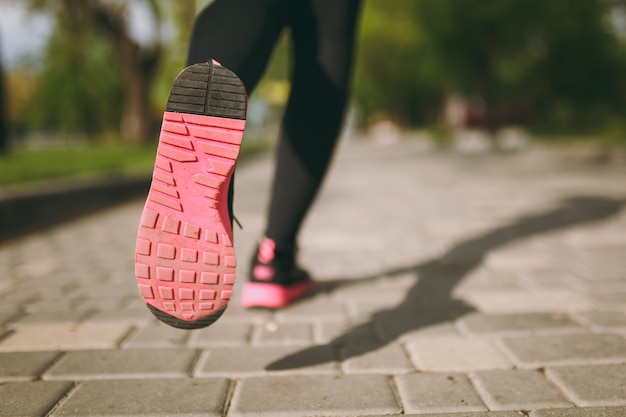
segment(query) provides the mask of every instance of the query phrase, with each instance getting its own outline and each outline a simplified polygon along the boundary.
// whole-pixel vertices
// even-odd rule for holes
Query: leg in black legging
[[[287,23],[287,8],[282,0],[216,0],[198,15],[193,30],[187,60],[187,65],[205,62],[214,59],[238,75],[242,80],[249,94],[254,90],[266,67],[277,39]]]
[[[188,57],[188,65],[215,59],[234,72],[241,78],[249,93],[255,88],[265,68],[279,35],[286,26],[291,26],[295,57],[291,92],[283,120],[277,155],[277,165],[272,191],[266,235],[276,241],[278,248],[289,250],[294,248],[298,231],[324,177],[339,133],[344,112],[352,60],[355,27],[360,1],[356,0],[223,0],[217,0],[199,14],[194,27]]]
[[[238,75],[244,84],[249,95],[254,90],[266,67],[276,42],[287,22],[288,13],[287,2],[280,0],[216,0],[199,14],[194,25],[187,60],[187,65],[215,60]],[[233,212],[234,174],[229,189],[229,210],[232,220]]]
[[[360,0],[308,0],[298,2],[293,7],[290,20],[295,55],[293,73],[292,88],[282,124],[272,196],[269,211],[269,220],[265,235],[274,240],[278,249],[288,250],[295,248],[297,235],[303,220],[320,186],[328,167],[340,130],[344,113],[352,64],[355,29]]]

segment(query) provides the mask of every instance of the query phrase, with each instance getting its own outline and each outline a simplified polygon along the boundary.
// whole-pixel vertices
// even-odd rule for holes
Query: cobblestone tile
[[[271,371],[265,370],[269,365],[290,355],[300,352],[300,348],[280,346],[266,347],[251,347],[219,348],[209,349],[203,353],[198,363],[194,376],[199,377],[226,376],[234,377],[255,376],[282,373],[313,374],[338,374],[339,368],[335,351],[327,346],[314,347],[304,360],[304,364],[295,359],[289,363],[285,364],[285,370],[279,371]]]
[[[396,287],[389,285],[383,286],[378,282],[370,283],[357,283],[336,289],[331,294],[331,298],[337,302],[355,302],[359,303],[364,302],[382,303],[384,305],[396,305],[401,303],[406,297],[408,289],[402,286]]]
[[[207,328],[193,331],[188,342],[188,346],[205,348],[212,347],[231,347],[244,346],[248,344],[252,333],[252,325],[247,323],[225,322],[218,321],[217,323]]]
[[[530,417],[622,417],[626,415],[626,407],[600,407],[596,408],[586,408],[564,409],[558,409],[538,410],[530,412]]]
[[[512,363],[488,340],[476,339],[466,339],[459,337],[434,337],[414,340],[406,343],[406,347],[414,364],[419,370],[430,371],[452,371],[463,372],[476,370],[497,369],[507,369],[512,367]]]
[[[350,301],[346,303],[346,307],[349,319],[353,322],[360,323],[370,320],[375,313],[392,309],[402,303],[396,301],[392,302],[382,300],[380,301]]]
[[[139,294],[135,286],[127,283],[125,284],[113,284],[109,283],[107,284],[93,285],[85,286],[76,291],[73,295],[82,297],[93,300],[104,299],[108,301],[120,300],[127,296],[134,296],[139,297]]]
[[[18,329],[0,341],[0,351],[29,351],[94,349],[115,347],[129,330],[128,325],[110,324],[81,324],[77,325],[51,325],[31,326]]]
[[[459,319],[457,323],[461,330],[468,334],[480,336],[516,336],[549,333],[549,334],[579,332],[585,329],[570,319],[567,315],[551,313],[487,315],[478,313],[474,313]]]
[[[270,322],[256,326],[252,335],[252,344],[257,345],[297,345],[306,346],[312,344],[313,338],[312,327],[310,323],[281,323]]]
[[[86,310],[109,311],[115,311],[119,310],[124,306],[124,302],[123,298],[117,297],[109,297],[111,296],[94,299],[82,299],[80,306],[81,309]]]
[[[55,325],[62,324],[60,325],[75,324],[81,322],[86,317],[88,313],[87,311],[56,311],[54,312],[38,312],[24,315],[11,323],[8,327],[15,329],[34,325],[38,326],[50,324]]]
[[[163,324],[156,324],[139,329],[129,338],[122,344],[124,348],[169,348],[183,346],[189,337],[189,332],[187,331],[170,327]]]
[[[448,373],[419,373],[417,374],[401,375],[395,377],[398,389],[405,413],[416,413],[420,414],[427,413],[446,413],[461,412],[466,413],[474,411],[488,411],[474,388],[465,375]]]
[[[591,312],[577,313],[573,317],[585,325],[590,326],[593,330],[606,331],[626,331],[626,314],[619,312],[595,311]]]
[[[347,313],[345,308],[342,304],[334,302],[324,297],[317,297],[308,299],[304,301],[280,310],[275,313],[275,320],[278,322],[310,322],[313,320],[317,322],[330,322],[347,319]]]
[[[15,311],[9,310],[11,311],[4,312],[0,311],[0,326],[2,326],[9,323],[14,320],[19,319],[19,315],[17,314],[17,310]]]
[[[409,360],[403,348],[398,344],[389,344],[381,346],[371,342],[358,341],[355,343],[347,343],[341,350],[341,357],[345,358],[342,363],[342,367],[345,373],[349,374],[366,373],[377,373],[386,375],[404,373],[414,371],[414,367]]]
[[[0,417],[41,417],[45,416],[72,386],[73,383],[57,381],[53,382],[33,381],[26,382],[11,382],[4,385],[0,385]]]
[[[475,386],[490,410],[523,410],[547,408],[563,408],[573,406],[553,386],[549,384],[541,373],[533,370],[500,370],[496,371],[484,371],[473,373],[470,376]]]
[[[179,348],[172,348],[168,349],[139,349],[78,351],[68,353],[62,358],[44,374],[43,378],[47,380],[77,380],[143,378],[163,378],[184,377],[188,376],[197,353],[195,349]]]
[[[230,303],[224,314],[220,317],[219,322],[225,322],[230,323],[235,322],[239,323],[256,324],[264,323],[271,320],[274,314],[271,310],[258,308],[247,309],[236,303]],[[236,294],[232,297],[236,298]]]
[[[88,309],[82,309],[80,305],[84,303],[84,299],[69,298],[65,297],[61,303],[58,299],[43,299],[25,303],[24,306],[25,310],[30,313],[45,312],[72,311],[80,310],[85,311]]]
[[[360,376],[293,376],[249,378],[240,382],[234,393],[229,415],[233,417],[253,416],[292,417],[317,415],[332,416],[345,416],[400,413],[401,409],[396,399],[388,377],[377,375],[362,375]]]
[[[537,312],[557,312],[565,313],[575,311],[589,310],[592,305],[587,299],[571,290],[556,289],[552,290],[531,291],[523,289],[516,290],[485,290],[478,292],[474,292],[464,295],[463,299],[468,302],[481,312],[488,314],[530,313]]]
[[[596,293],[591,295],[590,297],[592,301],[598,308],[623,311],[626,307],[626,291],[622,291],[620,292]]]
[[[371,327],[367,324],[355,326],[346,320],[334,322],[319,322],[313,323],[313,328],[314,342],[322,344],[331,342],[334,338],[345,337],[351,340],[362,340],[366,342],[369,342],[377,340]]]
[[[548,368],[546,372],[547,375],[577,406],[626,406],[626,364],[620,364],[618,365],[611,365],[567,367]]]
[[[121,309],[98,311],[94,311],[87,316],[84,321],[86,323],[112,323],[145,326],[151,323],[157,323],[156,319],[148,310],[144,305],[141,309]]]
[[[7,381],[30,380],[36,379],[40,374],[44,370],[60,355],[58,352],[10,352],[6,353],[0,353],[0,381]]]
[[[450,413],[440,414],[441,413],[433,414],[417,414],[405,415],[405,417],[523,417],[523,414],[518,411],[493,411],[489,412]],[[375,416],[378,417],[384,417],[382,416]]]
[[[186,379],[159,379],[151,380],[91,381],[82,383],[62,405],[54,411],[51,417],[81,417],[91,415],[105,417],[117,417],[162,416],[175,417],[179,416],[200,417],[219,417],[224,415],[225,407],[230,389],[230,381],[223,379],[194,380]]]
[[[523,271],[519,274],[522,281],[523,286],[536,290],[547,289],[558,289],[571,287],[574,288],[584,284],[578,276],[569,271],[561,269],[554,269],[556,270],[542,271]]]
[[[616,335],[608,334],[583,334],[579,335],[543,336],[503,339],[502,344],[518,366],[535,368],[548,365],[566,365],[612,363],[626,361],[626,340]]]
[[[453,338],[462,337],[459,331],[452,321],[449,322],[442,322],[425,326],[422,326],[416,329],[405,332],[400,336],[400,340],[404,342],[408,342],[419,339],[428,338],[434,338],[449,337]]]

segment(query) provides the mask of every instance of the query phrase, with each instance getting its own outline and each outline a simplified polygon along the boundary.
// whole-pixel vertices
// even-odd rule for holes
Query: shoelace
[[[233,215],[233,220],[239,228],[241,230],[243,230],[243,226],[242,225],[239,221],[236,216]]]

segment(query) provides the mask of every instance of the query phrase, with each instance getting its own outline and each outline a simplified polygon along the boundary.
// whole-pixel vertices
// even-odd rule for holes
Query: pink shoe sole
[[[244,285],[241,300],[243,306],[248,307],[282,308],[311,293],[315,287],[313,280],[308,280],[287,287],[277,284],[249,282]]]
[[[177,78],[171,90],[163,120],[151,186],[140,221],[135,253],[135,272],[138,288],[149,308],[158,319],[174,327],[189,329],[208,326],[220,317],[231,298],[235,275],[236,260],[232,242],[233,238],[228,203],[228,193],[244,130],[247,95],[241,82],[231,71],[212,63],[194,65],[185,69]]]

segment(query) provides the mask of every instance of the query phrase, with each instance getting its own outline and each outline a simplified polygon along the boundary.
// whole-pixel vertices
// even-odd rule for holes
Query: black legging
[[[216,0],[198,15],[193,31],[188,58],[188,65],[214,59],[237,74],[241,78],[249,93],[253,91],[265,69],[277,39],[285,27],[290,27],[294,50],[291,91],[282,121],[266,236],[276,241],[277,248],[287,250],[294,249],[297,235],[305,215],[319,188],[329,164],[340,130],[344,114],[352,63],[355,29],[361,0]]]

